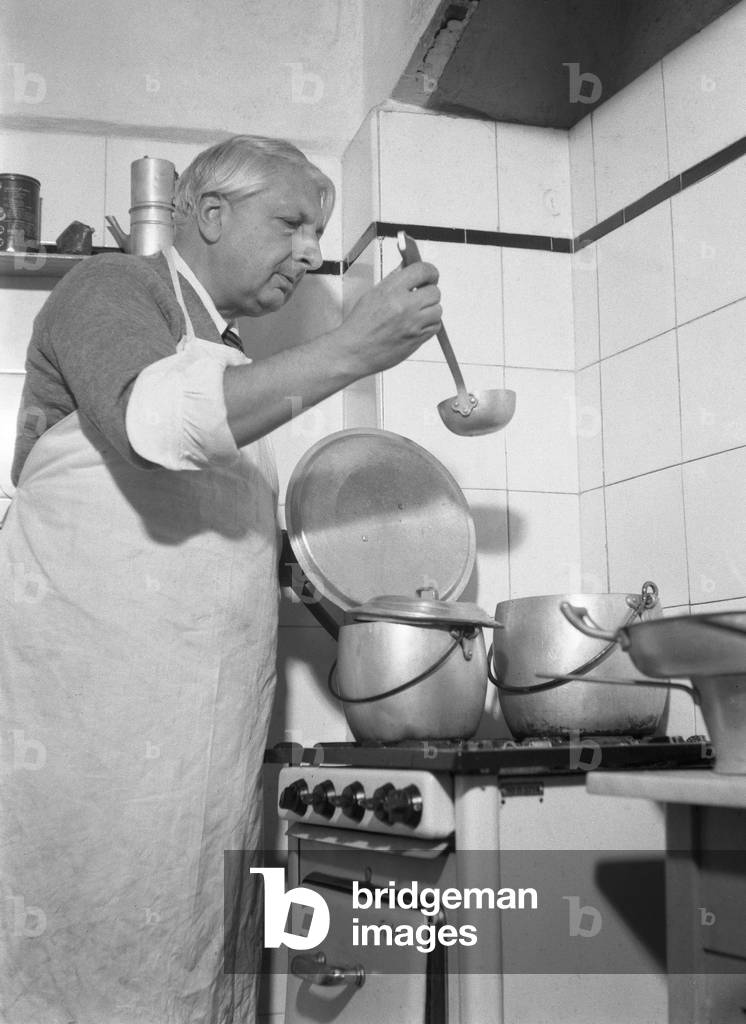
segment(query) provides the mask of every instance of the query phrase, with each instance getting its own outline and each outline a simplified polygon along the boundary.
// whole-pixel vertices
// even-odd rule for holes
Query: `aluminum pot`
[[[350,729],[357,741],[395,742],[407,739],[467,739],[476,732],[485,703],[487,684],[487,659],[482,629],[477,625],[428,623],[421,625],[388,621],[356,621],[342,626],[339,631],[339,646],[336,668],[330,675],[330,688],[342,705]]]
[[[598,678],[619,679],[636,675],[629,658],[614,642],[604,642],[581,634],[564,616],[559,608],[562,602],[585,607],[599,621],[616,623],[618,628],[662,615],[654,584],[645,584],[641,594],[598,594],[537,596],[498,603],[494,617],[504,627],[493,630],[493,681],[498,686],[500,706],[509,729],[518,739],[530,736],[625,735],[639,737],[656,733],[667,707],[668,691],[659,685],[626,686],[579,680],[562,681],[563,675],[586,671]]]

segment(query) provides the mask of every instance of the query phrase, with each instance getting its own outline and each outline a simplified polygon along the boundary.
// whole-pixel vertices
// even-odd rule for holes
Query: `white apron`
[[[5,1024],[239,1024],[253,1023],[255,975],[223,973],[223,851],[256,848],[260,843],[261,815],[260,773],[275,683],[277,608],[276,470],[266,441],[245,447],[236,465],[195,471],[140,470],[127,463],[86,418],[75,411],[42,435],[29,455],[0,537],[0,1020]],[[240,911],[241,941],[259,946],[253,903]],[[214,344],[196,338],[175,279],[188,330],[178,347]]]

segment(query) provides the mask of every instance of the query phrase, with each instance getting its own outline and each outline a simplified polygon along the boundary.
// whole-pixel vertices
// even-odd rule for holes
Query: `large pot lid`
[[[347,612],[384,593],[417,596],[418,588],[434,588],[442,599],[455,599],[461,594],[470,577],[476,557],[475,527],[465,497],[449,471],[425,449],[399,434],[377,429],[355,428],[334,433],[315,444],[296,465],[288,485],[285,510],[289,540],[300,566],[319,593]]]
[[[360,607],[354,609],[351,614],[354,619],[360,621],[370,621],[383,620],[403,623],[444,624],[456,626],[471,625],[499,628],[499,624],[475,603],[447,601],[437,599],[413,598],[401,595],[387,595],[375,598]]]

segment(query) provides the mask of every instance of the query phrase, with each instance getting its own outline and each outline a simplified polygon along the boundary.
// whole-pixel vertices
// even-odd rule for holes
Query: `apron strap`
[[[186,335],[189,341],[195,340],[195,334],[191,319],[187,310],[182,291],[173,255],[174,249],[170,246],[163,250],[170,274],[177,300],[184,315],[186,330]]]

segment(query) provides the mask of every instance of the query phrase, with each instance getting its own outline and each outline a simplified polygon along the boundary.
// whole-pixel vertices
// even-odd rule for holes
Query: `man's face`
[[[221,199],[221,235],[214,244],[212,266],[213,288],[211,292],[217,308],[228,319],[243,316],[260,316],[277,310],[287,302],[307,270],[317,268],[322,262],[319,241],[323,228],[322,212],[318,188],[299,168],[281,165],[271,182],[260,192],[246,199],[232,203]]]

